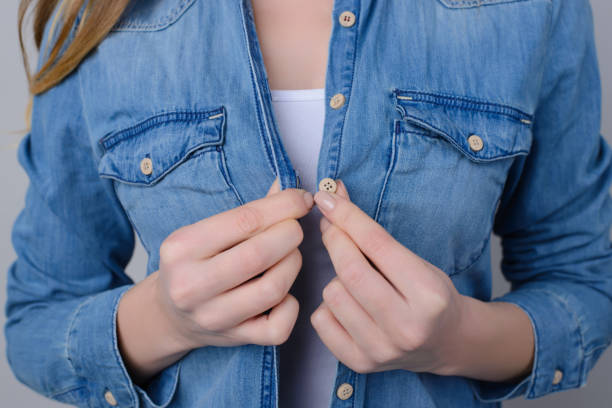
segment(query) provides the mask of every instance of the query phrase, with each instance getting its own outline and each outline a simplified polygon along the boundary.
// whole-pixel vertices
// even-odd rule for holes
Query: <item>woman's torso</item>
[[[324,88],[329,38],[332,26],[332,16],[333,0],[328,0],[308,2],[292,0],[288,1],[278,0],[254,0],[252,3],[257,34],[257,38],[261,49],[270,89],[313,89]]]
[[[402,244],[448,273],[461,293],[483,299],[490,298],[490,261],[488,249],[493,217],[510,168],[516,158],[526,156],[532,143],[531,121],[535,109],[551,6],[547,0],[485,1],[481,8],[450,0],[406,1],[335,0],[329,22],[322,15],[328,3],[312,16],[283,16],[281,30],[289,30],[295,24],[329,25],[329,33],[313,28],[313,47],[304,52],[313,65],[300,69],[304,62],[296,59],[291,69],[285,70],[291,42],[284,43],[262,18],[262,42],[258,44],[250,1],[165,0],[135,2],[111,33],[82,64],[78,71],[94,155],[100,176],[111,184],[149,255],[147,274],[158,269],[160,243],[175,229],[263,196],[277,174],[283,188],[299,186],[299,178],[279,135],[269,93],[272,80],[280,89],[325,87],[325,120],[317,165],[317,180],[327,177],[343,179],[355,203],[388,230]],[[273,346],[249,345],[229,348],[210,347],[194,350],[181,361],[174,406],[275,407],[278,390],[278,349]],[[347,400],[332,399],[333,406],[479,406],[466,379],[414,373],[402,370],[360,375],[339,362],[333,390],[348,383],[353,391]],[[262,50],[273,77],[266,79]],[[140,164],[149,159],[153,171]]]

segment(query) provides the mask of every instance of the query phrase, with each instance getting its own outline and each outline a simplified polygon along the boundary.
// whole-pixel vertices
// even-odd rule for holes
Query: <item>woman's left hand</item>
[[[315,201],[324,215],[321,220],[322,240],[329,254],[337,274],[322,291],[323,301],[310,317],[311,323],[324,343],[339,360],[355,371],[361,373],[400,369],[446,374],[453,373],[452,361],[457,352],[457,336],[461,328],[465,297],[458,292],[446,273],[406,248],[391,236],[384,228],[351,202],[343,182],[337,180],[337,193],[318,191],[315,195]]]

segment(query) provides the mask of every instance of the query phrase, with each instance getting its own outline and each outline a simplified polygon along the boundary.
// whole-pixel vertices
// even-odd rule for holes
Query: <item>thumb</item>
[[[280,191],[280,187],[279,178],[277,177],[272,184],[269,189],[266,195],[266,197]]]

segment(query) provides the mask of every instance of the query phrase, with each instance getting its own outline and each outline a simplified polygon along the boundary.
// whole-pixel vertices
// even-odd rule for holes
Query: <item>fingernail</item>
[[[322,233],[326,231],[327,229],[331,224],[329,220],[325,217],[322,217],[321,220],[320,225],[320,229]]]
[[[325,210],[329,211],[333,209],[335,205],[335,199],[331,194],[326,191],[322,190],[321,190],[316,193],[314,199],[318,206]]]
[[[308,208],[310,208],[313,204],[313,197],[312,193],[308,191],[304,191],[304,200]]]

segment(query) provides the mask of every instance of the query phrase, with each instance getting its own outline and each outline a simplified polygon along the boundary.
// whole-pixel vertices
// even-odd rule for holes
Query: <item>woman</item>
[[[12,238],[18,257],[9,270],[6,333],[9,363],[20,381],[47,397],[79,406],[164,407],[494,407],[516,395],[531,398],[584,385],[589,371],[612,339],[612,250],[608,233],[612,220],[612,150],[600,135],[600,88],[589,0],[442,0],[416,1],[329,0],[320,2],[167,0],[94,2],[39,0],[34,35],[41,52],[32,82],[32,125],[17,155],[30,180],[25,207],[15,222]],[[504,251],[502,269],[513,290],[491,301],[490,231],[501,237]],[[149,254],[146,278],[136,283],[124,273],[134,247],[134,230]],[[31,2],[22,0],[21,18]]]

